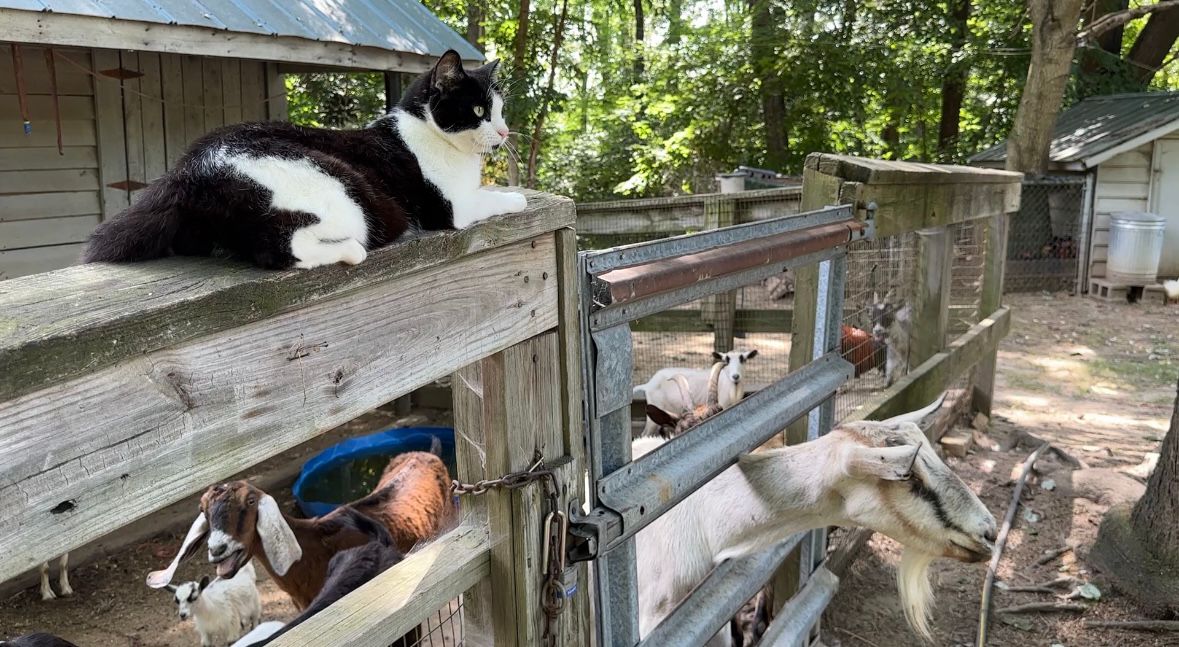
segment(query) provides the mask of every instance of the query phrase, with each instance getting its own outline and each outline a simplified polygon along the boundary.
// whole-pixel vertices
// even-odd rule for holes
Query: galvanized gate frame
[[[857,222],[852,206],[834,206],[810,212],[648,242],[579,254],[581,331],[583,339],[584,407],[592,508],[587,515],[572,509],[569,560],[592,560],[599,646],[640,645],[634,535],[727,467],[806,414],[809,440],[831,429],[834,393],[852,374],[852,366],[839,355],[847,243],[872,236],[872,220]],[[820,267],[813,361],[638,460],[631,461],[632,346],[629,321],[710,295],[729,291],[781,272],[785,266],[804,266],[815,263]],[[796,546],[801,545],[803,590],[789,601],[781,622],[771,628],[777,644],[796,645],[805,637],[834,592],[837,580],[825,569],[810,577],[826,552],[824,532],[802,533],[761,553],[722,563],[641,645],[688,645],[704,643],[724,625]]]

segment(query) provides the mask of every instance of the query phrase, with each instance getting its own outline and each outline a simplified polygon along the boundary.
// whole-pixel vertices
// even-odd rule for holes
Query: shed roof
[[[1063,112],[1057,119],[1050,148],[1050,162],[1057,168],[1080,170],[1092,168],[1115,155],[1153,140],[1179,128],[1179,92],[1147,92],[1089,97]],[[987,166],[1002,165],[1006,159],[1006,141],[969,158],[971,163]]]
[[[368,69],[420,70],[448,49],[454,49],[469,61],[482,60],[482,54],[416,0],[134,0],[0,0],[0,24],[5,24],[0,40],[251,58]]]

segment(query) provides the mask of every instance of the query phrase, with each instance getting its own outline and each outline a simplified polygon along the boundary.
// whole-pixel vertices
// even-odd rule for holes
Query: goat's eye
[[[257,498],[252,496],[247,498],[247,505],[251,507],[257,504]]]
[[[477,105],[473,107],[474,113],[477,117],[483,117],[485,113],[485,109],[481,106]]]
[[[886,438],[886,446],[891,447],[896,447],[905,445],[904,439],[898,436],[891,436]]]

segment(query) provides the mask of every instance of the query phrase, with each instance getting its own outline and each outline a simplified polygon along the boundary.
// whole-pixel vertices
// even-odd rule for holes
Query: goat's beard
[[[911,548],[905,548],[897,572],[898,591],[906,619],[915,632],[927,641],[933,641],[928,622],[932,593],[928,575],[929,566],[936,556]]]

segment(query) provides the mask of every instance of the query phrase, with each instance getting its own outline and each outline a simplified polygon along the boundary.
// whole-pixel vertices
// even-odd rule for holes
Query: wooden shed
[[[1087,289],[1090,280],[1105,278],[1108,251],[1110,214],[1119,211],[1146,211],[1163,215],[1168,221],[1159,273],[1160,278],[1179,277],[1179,92],[1149,92],[1091,97],[1080,102],[1060,115],[1056,124],[1050,151],[1049,174],[1082,176],[1085,188],[1081,211],[1081,290]],[[1002,168],[1006,158],[1006,147],[1004,143],[972,156],[972,164]]]
[[[177,0],[0,0],[0,155],[0,280],[74,264],[88,234],[99,222],[126,207],[139,189],[168,169],[193,139],[218,126],[252,120],[285,119],[287,115],[283,74],[321,70],[401,72],[422,72],[449,47],[471,62],[481,60],[483,55],[414,0],[327,0],[258,0],[244,3]],[[60,111],[60,151],[54,110]]]

